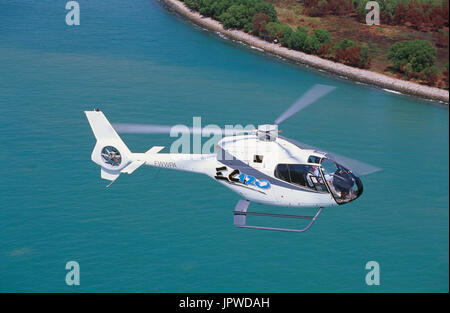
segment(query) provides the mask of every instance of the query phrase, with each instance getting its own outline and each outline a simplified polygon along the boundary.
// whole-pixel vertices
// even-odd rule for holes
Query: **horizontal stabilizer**
[[[124,173],[131,174],[138,168],[146,162],[144,161],[135,161],[123,169],[122,170],[121,172]]]
[[[141,154],[134,154],[138,159],[134,161],[126,167],[120,171],[123,173],[132,174],[134,171],[144,164],[145,164],[145,157],[144,159],[140,159],[139,156]],[[163,146],[154,146],[146,152],[145,151],[144,155],[152,154],[155,154],[162,150],[165,147]]]

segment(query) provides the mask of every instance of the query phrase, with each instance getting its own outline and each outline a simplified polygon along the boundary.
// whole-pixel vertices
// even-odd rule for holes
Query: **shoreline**
[[[163,0],[161,1],[178,13],[199,25],[203,26],[208,29],[218,32],[228,37],[269,53],[306,65],[315,69],[323,70],[329,73],[341,76],[354,81],[363,83],[383,89],[387,89],[404,94],[431,100],[444,102],[448,107],[449,101],[449,91],[387,76],[383,74],[367,70],[352,67],[298,51],[285,48],[278,44],[270,43],[240,30],[225,30],[220,22],[208,17],[203,17],[199,12],[193,11],[182,2],[178,0]]]

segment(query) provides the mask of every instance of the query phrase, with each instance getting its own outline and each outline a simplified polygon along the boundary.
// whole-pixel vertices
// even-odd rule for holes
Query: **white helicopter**
[[[261,125],[255,130],[220,130],[224,136],[215,147],[215,154],[158,153],[165,147],[155,146],[144,153],[132,153],[118,135],[116,130],[120,133],[170,133],[171,127],[158,125],[124,124],[110,124],[103,113],[97,109],[93,111],[84,111],[97,141],[91,156],[92,161],[101,166],[101,178],[114,182],[121,173],[131,174],[142,165],[201,173],[207,175],[240,195],[243,199],[239,200],[234,210],[234,223],[237,227],[295,232],[303,232],[309,229],[321,212],[324,207],[341,205],[357,199],[363,193],[363,186],[359,176],[376,172],[381,169],[364,163],[320,150],[302,143],[279,136],[278,125],[299,111],[332,91],[335,87],[323,85],[315,85],[300,98],[272,124]],[[309,223],[303,229],[296,229],[247,225],[246,215],[252,215],[309,219]],[[292,215],[246,211],[251,201],[258,203],[286,207],[315,207],[319,209],[313,216]],[[189,128],[190,133],[202,132],[202,129]]]

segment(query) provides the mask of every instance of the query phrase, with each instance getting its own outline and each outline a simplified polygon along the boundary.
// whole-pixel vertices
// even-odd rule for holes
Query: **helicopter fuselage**
[[[357,198],[357,191],[347,199],[340,199],[342,194],[337,191],[333,185],[333,179],[324,175],[320,161],[325,159],[324,155],[314,150],[302,149],[289,141],[279,137],[272,141],[260,141],[256,135],[243,135],[222,138],[216,146],[216,154],[168,154],[164,153],[148,154],[141,154],[147,165],[163,168],[195,172],[205,174],[238,194],[245,199],[253,202],[271,205],[291,207],[327,207],[348,202]],[[345,195],[350,196],[349,191]]]

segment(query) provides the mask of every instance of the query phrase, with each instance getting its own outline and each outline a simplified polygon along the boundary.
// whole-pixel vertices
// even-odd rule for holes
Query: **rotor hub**
[[[258,126],[257,135],[258,139],[262,141],[275,141],[278,136],[278,125],[268,124],[263,124],[265,125],[260,125]]]

